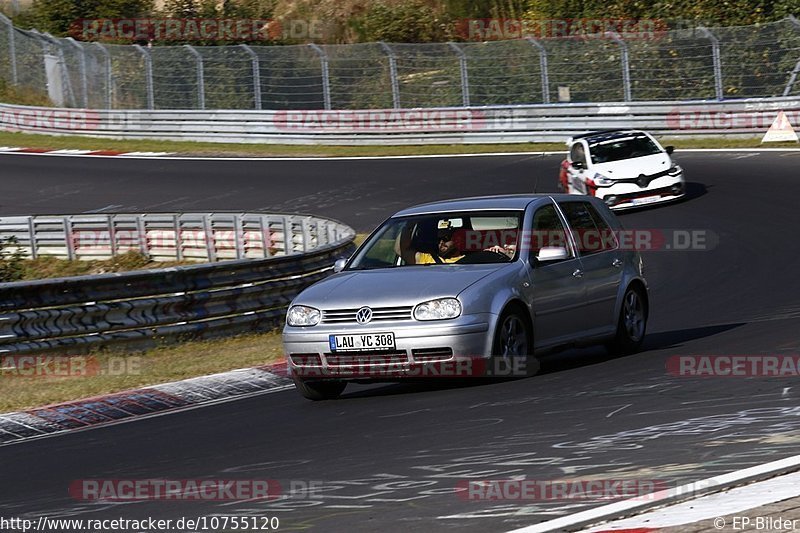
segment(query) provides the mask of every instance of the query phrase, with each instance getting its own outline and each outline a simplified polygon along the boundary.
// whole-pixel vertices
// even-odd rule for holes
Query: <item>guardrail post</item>
[[[101,51],[105,58],[106,84],[105,105],[106,109],[111,109],[112,103],[112,65],[110,53],[108,51],[105,46],[98,42],[92,43],[97,46]]]
[[[216,245],[213,230],[210,219],[210,214],[203,214],[203,226],[204,230],[208,261],[212,262],[216,262]]]
[[[251,58],[252,66],[253,85],[254,97],[254,107],[257,111],[262,109],[262,98],[260,80],[260,66],[258,57],[251,47],[245,44],[238,45],[247,52]]]
[[[611,37],[613,41],[619,45],[621,54],[622,79],[623,83],[623,100],[627,102],[631,101],[631,85],[630,72],[629,53],[627,43],[615,32],[607,32],[607,35]]]
[[[246,256],[243,239],[244,229],[243,220],[241,214],[234,214],[234,229],[235,235],[234,235],[236,251],[236,255],[237,259],[244,259]]]
[[[465,108],[470,106],[470,92],[468,75],[466,54],[464,52],[455,42],[449,42],[448,45],[456,52],[459,57],[460,70],[461,76],[462,104]]]
[[[330,87],[329,64],[327,55],[323,49],[318,45],[313,43],[308,45],[319,55],[320,59],[323,85],[323,96],[324,108],[327,110],[331,110],[331,96]]]
[[[140,251],[143,255],[150,256],[149,251],[148,244],[146,223],[145,220],[146,214],[136,216],[136,223],[138,236],[139,246]]]
[[[184,45],[196,59],[197,78],[198,94],[198,105],[199,109],[204,110],[205,108],[205,99],[204,76],[203,56],[191,45]]]
[[[390,46],[384,42],[378,42],[387,55],[389,60],[389,65],[391,85],[393,105],[394,109],[400,109],[400,98],[398,76],[396,55]]]
[[[35,227],[34,217],[29,215],[28,220],[29,241],[31,245],[31,258],[36,259],[38,255],[37,242]]]
[[[147,98],[147,109],[151,110],[155,108],[154,101],[154,91],[153,76],[152,59],[148,51],[140,45],[136,44],[133,46],[142,54],[145,64],[145,75]]]
[[[118,252],[117,248],[114,215],[108,215],[107,220],[109,239],[109,244],[112,257],[116,256]]]
[[[269,223],[265,215],[261,215],[260,220],[259,219],[260,225],[261,237],[263,249],[263,255],[265,259],[271,257],[270,249],[271,241],[271,235]]]
[[[71,216],[65,216],[62,218],[65,235],[65,241],[67,249],[67,257],[70,261],[75,259],[75,250],[73,238],[73,229],[72,220]]]
[[[294,253],[293,237],[292,232],[292,225],[288,217],[284,216],[282,220],[284,239],[284,251],[285,255],[290,255]]]
[[[11,70],[11,82],[15,85],[18,83],[17,62],[15,44],[14,26],[10,19],[9,19],[0,12],[0,21],[6,25],[8,33],[9,58]]]
[[[702,26],[698,27],[699,32],[711,42],[712,50],[712,55],[714,71],[716,100],[723,100],[724,96],[723,91],[721,63],[719,39],[708,29]]]
[[[86,52],[85,48],[71,37],[65,39],[74,47],[78,49],[79,53],[79,64],[81,79],[82,98],[81,99],[83,108],[88,108],[88,84],[87,69]]]
[[[541,81],[541,86],[543,103],[547,104],[550,103],[549,84],[548,59],[545,47],[537,40],[532,37],[525,38],[538,49],[540,61]]]
[[[181,228],[180,222],[178,214],[173,214],[173,225],[175,237],[176,259],[178,261],[183,261],[183,244]]]

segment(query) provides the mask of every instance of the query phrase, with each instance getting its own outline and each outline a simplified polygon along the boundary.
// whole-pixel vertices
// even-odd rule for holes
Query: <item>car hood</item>
[[[612,179],[629,179],[638,177],[642,174],[651,175],[667,170],[672,166],[671,158],[665,153],[660,153],[647,156],[593,165],[592,169],[606,177]]]
[[[302,292],[293,303],[328,309],[358,308],[366,305],[375,307],[412,306],[427,300],[443,297],[454,297],[468,287],[508,264],[495,265],[442,265],[413,266],[359,271],[346,271],[332,276],[313,285]]]

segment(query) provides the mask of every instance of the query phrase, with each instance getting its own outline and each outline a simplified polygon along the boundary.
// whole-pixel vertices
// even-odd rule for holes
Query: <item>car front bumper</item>
[[[453,320],[431,322],[409,321],[388,321],[380,324],[358,325],[321,325],[310,327],[284,327],[283,342],[289,370],[296,377],[307,380],[338,379],[373,381],[420,377],[471,377],[483,373],[491,353],[491,332],[497,317],[489,313],[465,315]],[[347,334],[386,333],[393,332],[395,339],[395,348],[391,350],[351,351],[332,352],[329,340],[330,335]]]
[[[659,203],[674,201],[685,196],[685,184],[682,173],[676,176],[665,176],[652,181],[648,187],[643,188],[634,183],[621,183],[597,189],[595,196],[601,199],[613,210],[620,210],[636,208]]]

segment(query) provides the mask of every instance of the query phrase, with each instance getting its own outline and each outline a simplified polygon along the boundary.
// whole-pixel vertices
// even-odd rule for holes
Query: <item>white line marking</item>
[[[800,473],[794,473],[703,497],[649,512],[633,517],[593,527],[584,531],[584,533],[593,533],[612,530],[643,528],[661,528],[677,526],[728,515],[736,514],[752,509],[798,496],[800,492]]]
[[[598,507],[570,515],[514,530],[508,533],[540,533],[570,529],[597,524],[618,517],[644,511],[653,507],[660,506],[723,490],[728,487],[754,481],[768,476],[791,472],[800,469],[800,454],[788,458],[710,478],[654,493],[648,498],[638,497]]]
[[[54,155],[82,155],[87,154],[93,152],[93,150],[66,149],[62,149],[58,150],[54,150],[45,153],[47,154]]]
[[[633,405],[634,404],[628,404],[606,415],[606,418],[609,418],[615,414]]]

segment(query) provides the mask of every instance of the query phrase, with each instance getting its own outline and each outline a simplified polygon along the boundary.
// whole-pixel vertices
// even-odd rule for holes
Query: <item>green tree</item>
[[[30,10],[19,15],[14,21],[24,27],[33,27],[41,31],[48,32],[58,36],[64,36],[69,34],[70,29],[82,19],[121,18],[134,18],[149,14],[153,7],[153,0],[35,0]]]

